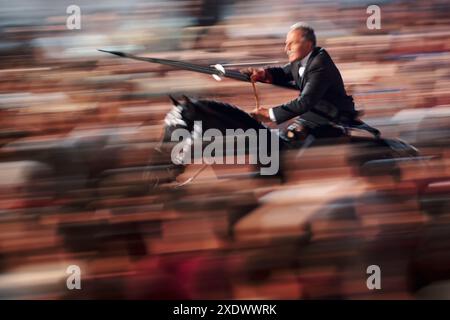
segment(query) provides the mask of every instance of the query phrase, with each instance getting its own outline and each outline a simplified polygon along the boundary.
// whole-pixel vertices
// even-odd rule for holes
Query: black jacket
[[[298,73],[299,67],[299,59],[282,67],[272,67],[265,69],[270,73],[275,84],[290,86],[294,83],[301,93],[299,97],[285,104],[278,106],[273,109],[274,115],[278,124],[297,116],[311,114],[311,112],[317,113],[334,121],[338,121],[342,116],[346,118],[355,114],[355,110],[352,96],[348,96],[345,90],[343,81],[339,71],[325,49],[318,47],[313,49],[306,65],[302,78],[300,78]]]

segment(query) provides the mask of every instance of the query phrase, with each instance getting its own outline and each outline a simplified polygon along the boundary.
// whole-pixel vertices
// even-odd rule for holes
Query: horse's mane
[[[265,126],[256,120],[247,113],[246,112],[231,104],[213,100],[197,100],[196,105],[206,113],[213,113],[217,116],[222,117],[226,114],[229,118],[241,123],[248,127],[259,129],[267,128]]]

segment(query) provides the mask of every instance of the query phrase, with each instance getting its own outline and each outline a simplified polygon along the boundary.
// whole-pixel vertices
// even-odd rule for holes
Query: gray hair
[[[303,33],[303,37],[307,40],[311,41],[314,48],[316,45],[316,38],[314,30],[310,25],[304,22],[297,22],[290,27],[290,31],[299,30],[301,30]]]

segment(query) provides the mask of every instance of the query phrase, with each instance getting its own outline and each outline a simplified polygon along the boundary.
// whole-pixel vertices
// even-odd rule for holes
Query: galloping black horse
[[[211,100],[196,100],[183,96],[183,101],[178,101],[170,96],[174,108],[165,116],[165,125],[163,138],[161,144],[160,151],[168,157],[173,146],[172,134],[177,129],[182,128],[192,133],[192,139],[187,142],[185,151],[192,147],[193,141],[201,138],[195,131],[194,122],[201,121],[203,131],[210,129],[216,129],[226,136],[227,129],[258,130],[267,130],[270,137],[267,141],[278,139],[279,151],[299,149],[298,155],[302,153],[303,149],[320,145],[349,143],[359,150],[348,158],[351,165],[355,165],[359,168],[366,168],[368,163],[372,163],[372,166],[381,164],[385,168],[387,163],[391,171],[396,165],[396,159],[416,157],[419,153],[414,147],[400,140],[379,138],[378,132],[372,137],[357,137],[349,134],[349,130],[366,130],[374,134],[374,130],[367,130],[367,125],[362,122],[354,122],[354,126],[350,124],[346,127],[333,128],[334,132],[331,136],[322,136],[313,132],[303,141],[294,141],[287,139],[284,134],[277,134],[265,125],[256,120],[244,111],[230,104]],[[175,163],[177,169],[173,178],[184,171],[186,158]],[[283,178],[283,168],[280,168],[276,175]],[[267,150],[273,151],[268,143]],[[336,134],[336,130],[341,133]]]

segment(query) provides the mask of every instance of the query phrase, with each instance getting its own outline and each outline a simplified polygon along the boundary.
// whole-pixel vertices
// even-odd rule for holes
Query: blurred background
[[[0,1],[0,266],[0,299],[393,299],[450,298],[450,150],[450,36],[449,1],[376,1],[381,10],[381,30],[369,30],[366,25],[368,1],[191,0],[65,1]],[[221,100],[249,111],[255,106],[251,85],[233,80],[214,81],[210,76],[111,56],[96,50],[102,48],[155,57],[187,61],[203,65],[267,62],[284,65],[286,58],[283,50],[286,31],[297,21],[308,21],[315,29],[319,45],[326,48],[342,73],[348,91],[365,114],[364,121],[382,130],[383,136],[402,139],[420,150],[421,161],[399,161],[394,170],[359,170],[348,159],[364,155],[345,146],[326,146],[309,149],[299,160],[287,154],[282,157],[287,179],[282,183],[248,176],[249,166],[207,167],[193,182],[181,188],[173,188],[195,174],[199,166],[190,166],[174,180],[172,169],[164,160],[149,163],[162,136],[165,114],[172,108],[168,94]],[[298,92],[257,84],[261,104],[268,108],[293,99]],[[81,29],[68,30],[66,8],[73,3],[81,8]],[[70,264],[81,268],[81,290],[68,290],[66,283]],[[366,284],[370,264],[381,268],[381,290],[369,290]]]

